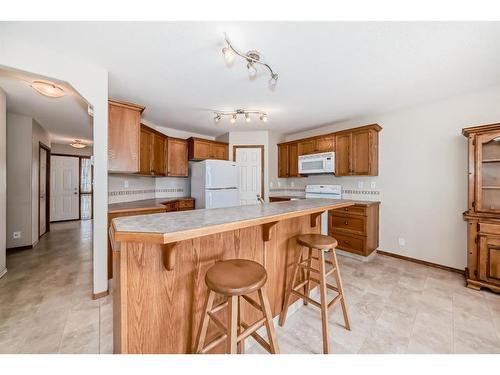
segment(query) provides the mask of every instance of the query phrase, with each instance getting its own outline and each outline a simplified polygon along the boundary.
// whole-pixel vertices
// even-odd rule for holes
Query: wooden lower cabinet
[[[367,256],[379,247],[379,202],[360,202],[352,206],[330,211],[329,214],[329,235],[337,239],[339,249],[360,255]]]

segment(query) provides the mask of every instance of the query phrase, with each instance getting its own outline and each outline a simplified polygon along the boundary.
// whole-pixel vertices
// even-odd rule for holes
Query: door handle
[[[74,192],[74,195],[78,195],[78,193],[76,192]]]

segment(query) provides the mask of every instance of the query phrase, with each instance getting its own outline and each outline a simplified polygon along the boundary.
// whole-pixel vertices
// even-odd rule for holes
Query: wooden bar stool
[[[329,353],[328,326],[328,309],[334,306],[337,302],[341,303],[346,330],[350,330],[350,323],[345,302],[341,278],[338,266],[335,250],[337,243],[336,239],[329,236],[318,234],[305,234],[297,236],[297,242],[301,245],[308,248],[308,256],[304,259],[302,250],[300,251],[294,264],[292,279],[287,288],[284,307],[281,313],[279,322],[280,326],[284,325],[290,300],[292,294],[296,294],[303,299],[305,306],[309,303],[320,308],[322,321],[323,349],[325,354]],[[311,281],[320,285],[320,303],[310,298],[309,293],[311,285]],[[333,290],[338,293],[333,300],[327,303],[327,288]],[[336,287],[327,283],[326,277],[333,274],[336,280]],[[299,269],[303,270],[304,280],[297,285],[296,284]],[[331,252],[331,261],[325,259],[325,253]],[[312,260],[316,260],[318,264],[318,269],[312,267]],[[319,280],[310,276],[312,272],[319,274]],[[332,266],[331,270],[326,271],[325,263]],[[313,249],[318,251],[318,256],[313,256]],[[299,291],[303,287],[304,293]]]
[[[263,289],[267,279],[267,273],[264,267],[258,263],[250,260],[233,259],[218,262],[207,271],[205,281],[209,291],[205,304],[204,310],[196,341],[195,353],[205,353],[226,340],[226,353],[233,354],[237,353],[238,345],[243,346],[243,340],[251,335],[255,340],[269,352],[277,355],[279,352],[270,306],[267,296]],[[263,317],[252,324],[247,324],[241,320],[240,303],[243,299],[252,306],[263,313]],[[220,334],[205,345],[205,341],[210,320],[214,322]],[[227,306],[227,327],[214,314],[219,311]],[[213,308],[213,304],[216,293],[225,296],[226,300]],[[266,326],[268,342],[256,332],[262,326]],[[254,292],[258,292],[259,303],[247,295]]]

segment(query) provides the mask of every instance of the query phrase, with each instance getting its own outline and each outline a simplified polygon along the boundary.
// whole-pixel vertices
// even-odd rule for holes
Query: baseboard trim
[[[395,258],[408,261],[419,264],[448,271],[458,273],[464,275],[465,275],[465,270],[458,269],[451,267],[438,264],[418,259],[405,256],[389,252],[378,250],[376,250],[378,254]]]
[[[33,248],[33,244],[31,245],[20,246],[18,247],[6,248],[6,251],[18,251],[31,249]]]
[[[106,290],[106,291],[98,293],[94,293],[92,297],[93,300],[99,299],[105,297],[109,295],[109,290]]]

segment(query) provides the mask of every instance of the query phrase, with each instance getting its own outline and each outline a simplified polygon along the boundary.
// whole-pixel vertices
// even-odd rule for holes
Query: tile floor
[[[478,292],[464,287],[463,276],[384,256],[376,256],[372,262],[364,263],[350,258],[339,256],[351,321],[352,331],[343,329],[340,308],[331,312],[331,348],[334,353],[500,353],[500,296],[487,291]],[[92,274],[91,237],[91,221],[57,223],[51,226],[52,231],[41,239],[40,243],[32,250],[19,251],[8,255],[8,274],[0,280],[0,353],[112,353],[112,296],[95,301],[91,299]],[[320,315],[317,309],[309,305],[301,308],[288,318],[284,328],[277,327],[278,339],[282,353],[320,353],[322,349]],[[256,345],[247,349],[248,353],[261,353],[261,349]]]

